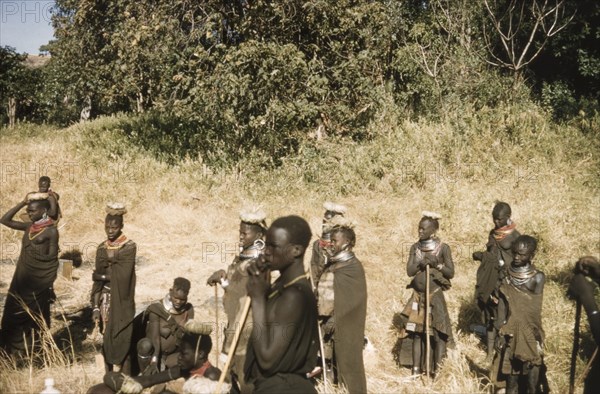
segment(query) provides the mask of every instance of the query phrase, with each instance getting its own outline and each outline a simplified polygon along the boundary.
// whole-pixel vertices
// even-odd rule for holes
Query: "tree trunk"
[[[8,112],[9,124],[9,128],[14,128],[16,121],[16,115],[17,103],[16,98],[12,97],[11,96],[8,100],[7,108]]]
[[[144,106],[144,96],[142,92],[138,92],[138,94],[136,98],[137,106],[137,112],[139,113],[143,113],[145,109]]]

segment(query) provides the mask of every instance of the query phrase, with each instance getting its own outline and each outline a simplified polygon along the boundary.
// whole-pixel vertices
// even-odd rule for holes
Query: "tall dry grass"
[[[491,224],[491,209],[495,200],[509,201],[520,232],[532,234],[541,240],[536,265],[548,275],[544,298],[544,327],[546,331],[546,359],[551,390],[562,392],[568,387],[568,368],[575,308],[564,296],[569,271],[579,255],[600,253],[599,134],[597,122],[583,132],[578,125],[554,125],[535,106],[522,106],[460,114],[437,123],[405,121],[385,112],[373,127],[378,138],[359,144],[347,141],[324,141],[302,144],[298,155],[285,160],[280,168],[264,170],[262,158],[248,155],[234,171],[212,170],[203,165],[201,157],[185,159],[173,167],[160,162],[138,148],[131,146],[119,131],[120,117],[105,118],[64,129],[26,127],[1,133],[2,170],[0,208],[3,213],[36,187],[37,177],[46,174],[53,178],[53,188],[60,194],[63,213],[60,244],[63,250],[77,246],[88,261],[93,260],[95,245],[103,239],[103,207],[107,201],[123,201],[129,206],[124,232],[138,244],[136,301],[140,304],[163,297],[176,276],[186,276],[194,282],[190,297],[202,319],[213,322],[216,305],[213,290],[204,284],[209,274],[229,263],[236,252],[238,213],[241,205],[261,203],[271,218],[294,212],[308,219],[316,235],[319,231],[324,199],[347,204],[350,216],[358,222],[356,252],[366,268],[368,287],[367,335],[375,347],[364,355],[370,392],[484,392],[490,389],[483,370],[485,354],[478,340],[467,328],[479,318],[472,302],[476,265],[471,259],[471,253],[484,247]],[[396,367],[391,352],[397,337],[391,326],[392,313],[401,309],[409,296],[405,266],[409,247],[416,239],[416,228],[422,210],[434,210],[443,214],[440,235],[452,248],[457,274],[446,296],[457,340],[438,379],[432,382],[411,379],[409,370]],[[47,374],[54,375],[58,388],[66,392],[83,392],[90,385],[101,381],[102,372],[84,355],[68,365],[31,371],[1,365],[0,390],[36,391]],[[77,281],[57,280],[56,291],[67,316],[87,305],[91,286],[91,265],[85,264],[75,272]],[[5,292],[13,272],[21,234],[3,227],[0,231],[2,248],[1,291]],[[588,339],[578,367],[580,372],[590,344]],[[320,392],[336,391],[330,387],[320,387]],[[220,307],[220,323],[226,319]]]

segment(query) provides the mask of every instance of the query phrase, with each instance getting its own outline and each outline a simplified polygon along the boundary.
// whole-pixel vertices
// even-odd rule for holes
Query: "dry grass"
[[[187,160],[174,167],[159,163],[143,151],[127,146],[127,140],[116,132],[120,118],[104,118],[87,125],[58,130],[23,128],[15,132],[1,131],[2,180],[0,211],[4,212],[37,186],[37,177],[47,173],[53,180],[53,188],[60,193],[64,216],[60,242],[63,250],[77,245],[87,261],[93,260],[96,244],[103,239],[103,205],[115,199],[129,204],[124,232],[138,244],[136,301],[141,304],[164,296],[175,276],[187,276],[193,283],[191,298],[203,320],[214,321],[214,291],[204,284],[209,274],[229,263],[236,252],[238,212],[243,204],[260,202],[270,217],[293,213],[304,216],[318,234],[323,200],[332,199],[346,204],[359,225],[356,252],[365,265],[369,291],[367,333],[375,348],[366,355],[368,387],[371,392],[485,392],[490,388],[480,370],[485,356],[477,338],[466,330],[477,318],[472,302],[476,265],[470,258],[472,251],[483,248],[491,222],[491,209],[495,199],[510,201],[520,231],[540,238],[540,249],[535,263],[548,274],[544,303],[548,376],[553,391],[566,392],[574,307],[564,296],[567,273],[579,255],[600,253],[598,129],[584,135],[574,127],[550,125],[534,108],[513,108],[465,115],[459,123],[434,124],[384,120],[377,127],[385,130],[377,140],[358,145],[353,143],[305,145],[298,157],[287,159],[279,169],[263,172],[251,163],[242,163],[240,173],[212,173],[198,160]],[[409,295],[405,270],[408,247],[416,240],[416,227],[422,210],[434,210],[443,214],[441,236],[452,248],[457,273],[451,290],[445,292],[458,341],[435,382],[412,381],[409,370],[397,368],[390,352],[397,339],[391,327],[392,314],[402,308]],[[39,391],[45,376],[53,376],[62,392],[83,392],[103,376],[90,358],[82,357],[71,365],[28,370],[1,365],[0,391]],[[55,285],[66,316],[86,305],[91,287],[91,267],[86,263],[74,273],[80,279],[70,282],[60,278]],[[1,228],[2,259],[17,259],[20,233]],[[0,273],[1,291],[5,293],[14,269],[8,264],[2,264]],[[335,392],[334,388],[320,388],[320,392]],[[220,322],[225,320],[221,307]]]

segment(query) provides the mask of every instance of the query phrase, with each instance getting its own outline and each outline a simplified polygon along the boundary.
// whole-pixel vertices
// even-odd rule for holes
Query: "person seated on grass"
[[[122,393],[141,393],[144,388],[151,388],[151,393],[185,393],[194,394],[214,392],[221,374],[220,370],[212,365],[208,360],[212,345],[210,334],[210,326],[192,321],[186,324],[186,331],[181,340],[181,348],[179,353],[177,365],[155,374],[131,377],[119,372],[109,372],[104,375],[103,382],[92,387],[88,390],[87,394]],[[227,383],[220,388],[221,393],[228,393],[231,387]]]
[[[600,263],[596,257],[590,256],[585,256],[580,258],[576,264],[575,274],[571,280],[567,294],[572,298],[580,302],[586,312],[591,332],[593,336],[596,346],[600,346],[600,312],[594,296],[595,289],[600,282]],[[584,383],[584,394],[590,394],[596,392],[600,386],[600,357],[596,356],[586,377]],[[593,282],[586,279],[586,277],[592,278]]]
[[[491,378],[494,384],[498,388],[505,386],[507,394],[518,393],[532,393],[545,392],[544,387],[545,382],[543,362],[544,333],[541,320],[543,293],[545,281],[544,273],[536,269],[532,263],[537,247],[537,239],[527,235],[520,235],[513,244],[514,259],[507,269],[507,275],[499,289],[498,319],[496,323],[498,331],[498,339],[497,344],[499,352],[495,355]]]
[[[482,321],[486,329],[487,355],[486,362],[489,366],[493,359],[497,331],[494,327],[498,312],[498,289],[502,280],[506,275],[506,267],[510,266],[513,260],[512,244],[520,234],[516,229],[516,223],[511,221],[511,206],[504,202],[497,202],[492,211],[492,216],[495,227],[490,231],[485,252],[473,252],[473,259],[480,262],[476,277],[475,297],[481,313]]]
[[[240,245],[240,254],[234,258],[233,262],[228,266],[227,271],[221,269],[213,273],[207,280],[207,284],[211,286],[221,285],[224,290],[223,303],[225,312],[227,316],[227,326],[224,331],[224,339],[220,356],[225,364],[236,329],[242,324],[241,315],[247,292],[248,275],[247,270],[249,264],[258,257],[264,248],[263,238],[266,233],[266,215],[262,210],[254,209],[247,209],[240,213],[239,241]],[[231,364],[231,379],[233,383],[241,393],[249,393],[253,391],[253,386],[245,382],[244,371],[244,363],[249,333],[243,333],[240,337]],[[247,315],[244,327],[252,327],[252,316],[251,312]]]
[[[181,339],[184,333],[184,327],[187,322],[194,318],[194,307],[187,302],[191,283],[187,278],[178,277],[174,281],[169,293],[162,299],[151,304],[145,311],[146,325],[146,337],[140,340],[137,345],[140,368],[146,374],[151,374],[177,365]]]
[[[20,255],[8,291],[2,316],[0,336],[0,345],[8,352],[25,353],[27,349],[31,349],[32,332],[35,340],[43,328],[50,327],[50,306],[55,298],[53,286],[58,271],[59,234],[54,222],[47,214],[50,207],[47,193],[29,193],[25,199],[6,212],[0,219],[0,223],[12,229],[22,231],[23,235]],[[23,222],[14,220],[14,216],[26,205],[30,222]]]

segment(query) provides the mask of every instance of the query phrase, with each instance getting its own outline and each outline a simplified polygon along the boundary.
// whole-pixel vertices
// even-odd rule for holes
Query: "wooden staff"
[[[590,370],[592,365],[596,358],[598,353],[598,348],[597,346],[593,354],[586,365],[586,366],[583,372],[579,377],[576,382],[575,386],[578,386],[584,381],[588,374]]]
[[[429,318],[430,306],[430,269],[429,265],[426,265],[426,275],[427,279],[426,283],[425,322],[426,349],[425,356],[426,369],[426,373],[427,379],[429,379],[430,361],[430,340],[429,336],[430,324]]]
[[[216,283],[214,287],[215,299],[215,313],[216,327],[215,338],[216,346],[214,346],[214,347],[216,351],[216,367],[219,368],[219,343],[220,345],[219,338],[219,332],[220,328],[219,328],[218,295],[218,286]]]
[[[580,325],[582,306],[581,302],[577,301],[576,306],[576,312],[574,329],[573,340],[573,345],[572,349],[570,370],[569,381],[569,394],[573,394],[575,389],[575,381],[576,363],[579,350],[580,334]]]
[[[224,381],[226,376],[236,349],[240,336],[242,330],[246,320],[249,310],[251,303],[251,298],[247,295],[245,302],[242,312],[241,318],[237,327],[235,333],[234,337],[229,349],[227,361],[222,372],[216,388],[214,392],[216,394],[220,394],[221,387]]]
[[[321,357],[322,370],[323,378],[324,385],[328,385],[327,384],[326,361],[325,360],[324,346],[322,333],[321,326],[317,320],[317,325],[318,331],[319,341]],[[314,291],[318,290],[315,287],[313,278],[312,273],[312,263],[309,267],[309,275],[311,287]]]

